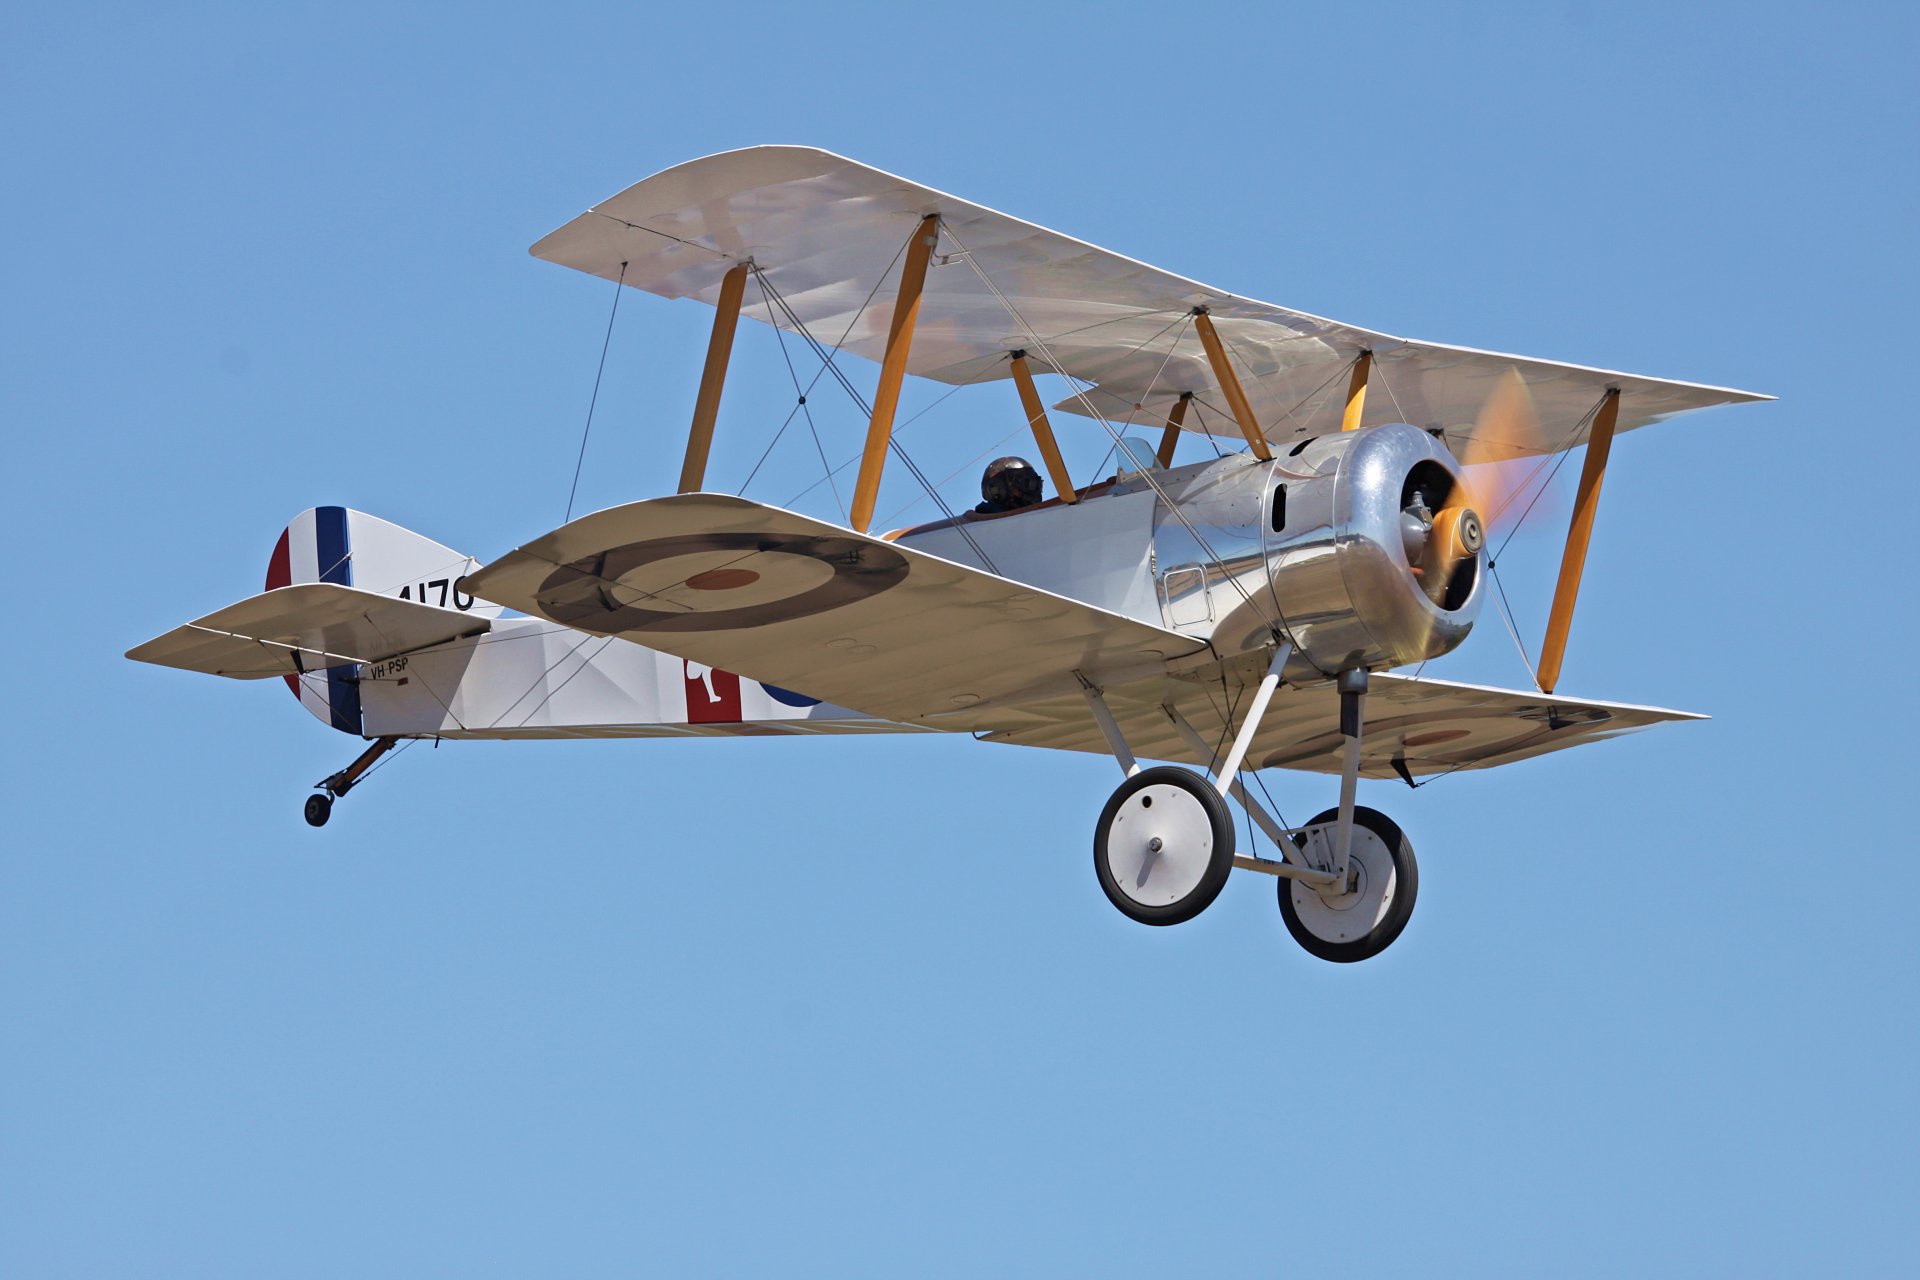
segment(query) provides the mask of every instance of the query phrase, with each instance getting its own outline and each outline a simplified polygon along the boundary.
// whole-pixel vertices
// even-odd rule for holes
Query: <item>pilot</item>
[[[986,467],[981,484],[983,500],[974,510],[982,514],[1011,512],[1038,504],[1042,495],[1042,482],[1036,470],[1025,459],[1015,456],[997,458]]]

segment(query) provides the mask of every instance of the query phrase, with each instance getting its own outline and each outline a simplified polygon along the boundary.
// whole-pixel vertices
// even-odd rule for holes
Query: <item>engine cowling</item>
[[[1388,424],[1360,431],[1317,437],[1264,464],[1230,458],[1165,482],[1168,497],[1155,510],[1154,556],[1165,624],[1189,634],[1208,634],[1218,651],[1228,654],[1266,644],[1276,620],[1303,658],[1322,671],[1397,666],[1436,657],[1457,647],[1469,634],[1480,609],[1485,553],[1479,514],[1461,502],[1459,465],[1439,440],[1410,424]]]

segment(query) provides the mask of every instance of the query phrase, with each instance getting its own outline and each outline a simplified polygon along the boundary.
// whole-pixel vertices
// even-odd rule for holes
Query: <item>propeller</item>
[[[1464,597],[1472,578],[1464,576],[1491,532],[1519,518],[1521,494],[1537,470],[1538,456],[1553,451],[1543,435],[1530,393],[1518,372],[1510,371],[1497,382],[1482,407],[1470,434],[1456,453],[1462,472],[1455,482],[1438,470],[1412,479],[1402,515],[1402,535],[1408,559],[1425,593],[1444,608],[1450,597]]]

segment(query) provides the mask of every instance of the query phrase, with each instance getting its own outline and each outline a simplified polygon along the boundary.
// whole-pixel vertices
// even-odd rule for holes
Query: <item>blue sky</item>
[[[0,96],[9,129],[0,408],[10,464],[11,708],[0,919],[0,1274],[19,1277],[658,1274],[1912,1274],[1916,1239],[1916,866],[1910,834],[1915,426],[1900,393],[1916,341],[1916,20],[1909,6],[1517,5],[440,8],[15,7],[0,19]],[[1562,690],[1709,711],[1716,718],[1432,786],[1368,785],[1420,850],[1420,909],[1391,952],[1355,968],[1317,963],[1288,941],[1265,880],[1240,880],[1188,926],[1142,929],[1102,899],[1087,852],[1113,764],[950,740],[453,745],[404,754],[313,832],[297,814],[307,787],[354,753],[278,691],[132,665],[122,649],[258,588],[274,537],[302,507],[343,502],[489,558],[560,522],[611,294],[608,285],[528,259],[524,247],[590,204],[677,160],[762,141],[818,144],[1237,292],[1397,333],[1777,393],[1782,400],[1637,431],[1618,443]],[[672,488],[708,313],[633,293],[622,304],[580,491],[586,509]],[[737,486],[790,400],[777,346],[743,332],[713,478]],[[1015,423],[1004,385],[953,398],[914,427],[929,471],[955,471]],[[1558,545],[1551,529],[1502,564],[1529,644],[1538,645]],[[1527,677],[1492,614],[1444,673],[1519,686]],[[778,451],[749,495],[780,502],[818,473],[805,451]],[[1332,802],[1326,778],[1269,779],[1297,817]],[[844,404],[820,413],[830,451],[852,452],[862,424]],[[1069,459],[1091,471],[1105,436],[1067,422]]]

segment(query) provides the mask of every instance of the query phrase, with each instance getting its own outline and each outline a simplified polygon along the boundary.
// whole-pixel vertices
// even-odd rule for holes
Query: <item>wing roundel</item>
[[[1206,648],[1194,639],[1001,577],[774,507],[724,495],[687,494],[634,503],[585,516],[497,560],[468,581],[481,597],[590,633],[610,635],[883,718],[954,730],[1005,727],[1008,706],[1078,688],[1077,672],[1096,680],[1137,680],[1163,675],[1167,662]]]

